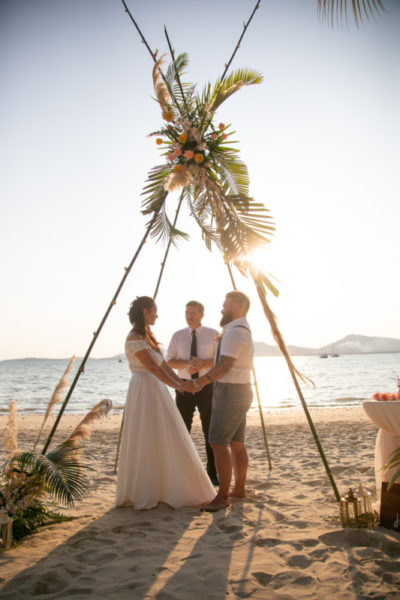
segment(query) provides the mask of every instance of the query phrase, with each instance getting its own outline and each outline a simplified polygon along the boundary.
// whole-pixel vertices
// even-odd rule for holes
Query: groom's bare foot
[[[211,502],[201,507],[201,511],[214,512],[216,512],[229,506],[229,501],[227,497],[223,496],[217,495]]]
[[[229,497],[236,498],[247,498],[248,496],[248,495],[245,489],[241,488],[240,489],[235,488],[229,493]]]

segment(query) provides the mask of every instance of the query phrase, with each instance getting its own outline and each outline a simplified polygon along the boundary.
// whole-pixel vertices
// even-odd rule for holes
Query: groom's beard
[[[229,312],[222,316],[222,317],[220,321],[220,326],[222,327],[234,320],[232,312]]]

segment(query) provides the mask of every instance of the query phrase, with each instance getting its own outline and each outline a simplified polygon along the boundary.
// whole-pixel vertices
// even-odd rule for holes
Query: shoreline
[[[212,600],[245,598],[291,600],[328,597],[398,599],[400,586],[400,533],[378,527],[374,530],[341,528],[338,518],[338,506],[302,408],[266,410],[264,416],[273,470],[268,469],[258,413],[249,416],[246,441],[249,455],[248,487],[252,495],[217,513],[202,513],[194,507],[175,511],[163,503],[153,510],[112,509],[116,477],[113,471],[121,414],[115,414],[94,424],[85,459],[94,470],[89,472],[89,492],[81,503],[61,512],[75,517],[73,521],[50,525],[27,537],[16,547],[0,555],[0,599],[22,600],[32,596],[49,600],[72,597],[82,600],[90,595],[108,600],[138,598],[171,598],[185,600],[190,596]],[[341,409],[309,409],[341,496],[360,482],[375,493],[374,452],[377,428],[369,421],[361,406]],[[18,422],[20,449],[31,449],[42,415],[19,415]],[[63,415],[53,443],[62,442],[83,416]],[[192,436],[203,462],[205,454],[200,423],[196,414]],[[7,416],[0,415],[0,427],[4,426]]]

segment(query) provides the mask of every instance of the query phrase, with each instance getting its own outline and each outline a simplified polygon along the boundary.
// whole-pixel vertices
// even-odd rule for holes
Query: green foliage
[[[4,465],[0,472],[0,508],[5,509],[8,515],[13,518],[13,539],[17,541],[24,536],[37,530],[41,525],[69,518],[49,510],[43,499],[47,495],[59,502],[66,505],[73,505],[75,501],[82,499],[87,488],[87,484],[84,476],[84,470],[90,468],[79,463],[78,456],[79,447],[71,442],[65,442],[46,455],[34,451],[17,453]]]
[[[13,540],[16,542],[27,535],[34,533],[42,526],[65,521],[71,521],[75,517],[70,517],[57,512],[52,511],[44,504],[38,500],[34,500],[30,506],[25,510],[19,510],[13,517]]]

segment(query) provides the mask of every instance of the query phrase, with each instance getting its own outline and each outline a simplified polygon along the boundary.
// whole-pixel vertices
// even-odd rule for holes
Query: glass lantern
[[[346,525],[352,521],[357,521],[362,512],[362,503],[359,497],[353,492],[352,488],[350,488],[348,494],[341,498],[339,505],[340,511],[340,517],[342,525]]]
[[[360,499],[361,503],[361,513],[373,513],[372,502],[372,496],[371,492],[367,489],[360,483],[358,487],[354,491],[355,495]]]
[[[10,548],[12,543],[12,528],[13,520],[7,513],[4,509],[0,509],[0,550],[6,550]]]

